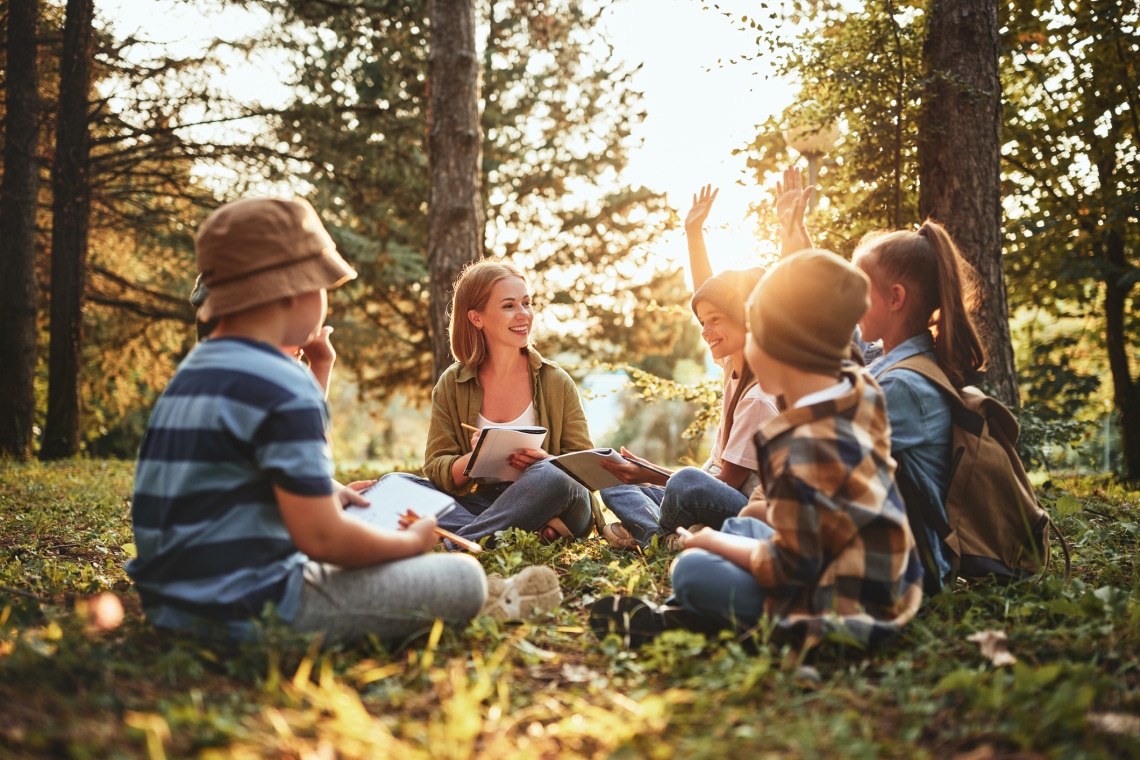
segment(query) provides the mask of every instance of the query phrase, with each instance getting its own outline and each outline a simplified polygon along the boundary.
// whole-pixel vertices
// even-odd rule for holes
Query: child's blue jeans
[[[735,517],[748,502],[748,498],[737,490],[702,470],[687,466],[673,474],[669,479],[665,488],[654,486],[619,486],[605,489],[600,492],[603,501],[635,539],[644,547],[649,545],[654,535],[669,535],[678,527],[688,527],[697,523],[719,529],[727,518]]]
[[[765,592],[756,582],[751,572],[716,554],[700,549],[690,549],[684,551],[676,560],[672,569],[673,596],[666,604],[677,604],[698,615],[720,621],[737,630],[748,629],[758,623],[764,612]],[[725,520],[721,529],[724,533],[760,539],[770,538],[775,533],[771,527],[758,519],[747,517],[735,517]]]

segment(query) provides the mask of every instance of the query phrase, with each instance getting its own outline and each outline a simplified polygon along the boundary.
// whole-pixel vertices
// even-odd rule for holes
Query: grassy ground
[[[585,628],[588,602],[619,589],[661,598],[667,593],[668,556],[615,554],[597,540],[543,548],[528,536],[514,535],[481,557],[487,570],[509,572],[528,563],[547,563],[561,574],[566,602],[552,618],[525,625],[500,625],[482,618],[461,631],[440,630],[396,652],[372,642],[318,653],[282,629],[269,626],[263,643],[229,649],[157,632],[145,624],[125,571],[132,464],[81,460],[53,465],[0,463],[0,757],[142,758],[177,757],[411,758],[620,757],[1066,758],[1140,756],[1140,581],[1134,576],[1140,551],[1140,494],[1103,482],[1048,482],[1040,491],[1074,548],[1072,584],[1053,577],[1012,587],[979,586],[930,599],[897,644],[869,655],[830,648],[807,656],[760,642],[757,648],[675,631],[636,654],[621,650],[614,639],[599,642]],[[985,630],[1004,632],[1016,663],[996,666],[969,637]],[[121,626],[99,630],[92,596],[115,593],[127,609]]]

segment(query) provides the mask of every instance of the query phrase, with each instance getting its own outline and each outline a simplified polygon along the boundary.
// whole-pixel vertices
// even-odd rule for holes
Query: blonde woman
[[[439,379],[432,393],[432,411],[423,472],[430,485],[455,497],[459,507],[440,517],[439,526],[474,541],[512,527],[540,533],[545,540],[587,536],[593,524],[588,490],[544,460],[551,456],[593,448],[585,415],[574,381],[558,365],[543,358],[531,345],[534,311],[528,285],[522,272],[510,264],[486,259],[466,267],[456,282],[449,330],[451,349],[456,361]],[[510,464],[521,472],[516,482],[473,481],[464,474],[478,434],[471,431],[491,425],[541,426],[548,430],[542,448],[525,450],[510,455]]]

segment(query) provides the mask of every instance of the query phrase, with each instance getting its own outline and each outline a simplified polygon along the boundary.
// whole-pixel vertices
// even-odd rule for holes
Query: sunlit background
[[[635,87],[643,92],[647,117],[633,132],[640,141],[623,176],[629,186],[643,186],[665,194],[679,224],[656,240],[650,256],[684,266],[688,258],[681,224],[694,194],[706,183],[720,190],[705,229],[713,271],[757,265],[762,253],[774,251],[773,241],[756,239],[753,222],[746,219],[749,205],[768,200],[772,188],[760,188],[745,174],[743,156],[733,153],[755,137],[758,125],[792,101],[789,86],[771,76],[770,62],[757,50],[754,37],[737,29],[731,18],[756,11],[753,0],[724,0],[715,6],[695,0],[621,0],[606,11],[601,24],[616,56],[640,67],[635,76]],[[236,41],[269,24],[269,15],[260,9],[228,6],[204,14],[200,5],[174,5],[147,0],[114,0],[99,5],[100,18],[121,37],[133,36],[173,55],[194,55],[219,34]],[[271,106],[287,104],[291,95],[277,72],[286,65],[283,54],[265,50],[248,57],[234,55],[220,85],[237,97]],[[596,443],[620,445],[620,391],[625,375],[594,373],[584,378],[585,405]],[[426,423],[419,410],[408,410],[398,399],[372,412],[387,419],[382,445],[394,462],[414,465],[422,452]],[[343,377],[330,398],[341,439],[337,458],[353,458],[351,452],[376,450],[365,415],[356,414],[356,388]],[[705,365],[688,367],[688,382],[720,374],[710,359]],[[666,428],[674,423],[669,408],[654,414]],[[703,455],[704,447],[698,440],[689,447],[693,456]],[[304,192],[303,188],[266,188],[281,193]],[[676,440],[681,430],[669,430],[667,435]],[[361,453],[356,458],[369,459],[373,454]],[[200,172],[222,171],[214,166]]]

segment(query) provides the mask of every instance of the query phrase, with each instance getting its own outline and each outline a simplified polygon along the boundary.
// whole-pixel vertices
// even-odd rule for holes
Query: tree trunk
[[[1133,378],[1128,355],[1129,338],[1125,330],[1125,317],[1131,284],[1121,285],[1122,279],[1130,268],[1126,256],[1124,238],[1116,229],[1108,229],[1105,234],[1106,273],[1105,282],[1105,340],[1113,386],[1113,398],[1118,414],[1122,443],[1124,478],[1134,482],[1140,481],[1140,383]]]
[[[90,191],[89,180],[89,148],[88,103],[91,78],[92,38],[92,0],[68,0],[60,62],[60,93],[53,177],[50,331],[48,409],[40,456],[45,460],[73,456],[79,452],[80,432],[79,382],[81,366],[83,298],[85,278]]]
[[[928,81],[924,94],[917,154],[920,174],[919,215],[941,222],[954,238],[966,260],[974,266],[980,278],[980,294],[974,315],[987,355],[987,382],[993,386],[996,396],[1008,406],[1019,406],[1018,381],[1013,359],[1005,280],[1002,262],[1002,221],[1000,171],[1001,88],[999,78],[999,30],[996,0],[933,0],[930,6],[924,52]]]
[[[0,188],[0,325],[0,356],[4,357],[5,369],[0,374],[0,457],[29,458],[33,453],[35,403],[34,382],[37,353],[37,289],[35,273],[36,214],[39,183],[37,158],[39,106],[36,36],[37,0],[10,0],[8,7],[6,49],[7,64],[4,133],[3,178]]]
[[[448,335],[448,312],[452,286],[464,264],[482,259],[484,244],[484,214],[481,197],[481,141],[478,105],[479,60],[476,55],[474,6],[472,0],[430,0],[429,114],[428,118],[430,167],[429,238],[430,303],[433,357],[433,377],[437,379],[451,363]]]

